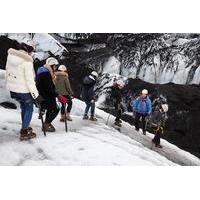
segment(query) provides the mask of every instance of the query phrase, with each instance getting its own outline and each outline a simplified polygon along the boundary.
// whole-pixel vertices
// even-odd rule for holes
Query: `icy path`
[[[64,124],[60,123],[57,118],[55,125],[57,129],[57,133],[48,133],[47,137],[45,138],[40,130],[40,122],[37,118],[37,114],[35,113],[32,125],[37,132],[39,133],[37,138],[30,141],[19,142],[17,130],[20,130],[19,111],[0,108],[0,165],[87,165],[85,166],[92,165],[175,165],[175,164],[157,153],[150,150],[139,143],[120,133],[114,129],[105,125],[103,120],[93,123],[94,122],[83,121],[80,116],[73,116],[73,122],[69,123],[69,133],[64,133]],[[74,103],[79,107],[80,105],[79,100]]]
[[[134,140],[137,141],[142,144],[147,148],[159,153],[159,154],[164,156],[168,159],[180,165],[191,166],[200,165],[200,159],[190,153],[183,150],[163,139],[161,139],[161,143],[163,147],[162,149],[157,148],[152,145],[151,141],[154,136],[153,134],[147,132],[146,136],[142,134],[142,130],[138,131],[140,132],[135,131],[135,128],[128,123],[127,122],[123,122],[123,125],[120,131],[123,135],[127,135],[128,136]],[[108,114],[107,113],[105,117],[105,113],[106,112],[100,111],[99,110],[100,116],[104,116],[102,119],[103,119],[105,123],[108,116]],[[112,117],[111,115],[109,118],[108,126],[112,126],[114,119],[113,115]]]

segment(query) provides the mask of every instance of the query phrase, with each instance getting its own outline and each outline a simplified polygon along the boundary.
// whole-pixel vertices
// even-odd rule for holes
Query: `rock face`
[[[45,58],[52,55],[58,58],[61,64],[68,66],[70,76],[76,98],[80,96],[82,79],[90,71],[95,70],[100,74],[99,81],[96,88],[99,97],[98,106],[105,106],[106,92],[112,84],[114,78],[122,79],[127,85],[124,91],[124,100],[128,107],[129,100],[130,95],[137,93],[143,88],[147,88],[151,94],[159,93],[167,97],[169,105],[168,119],[166,128],[166,132],[163,137],[182,148],[200,157],[200,104],[200,90],[199,86],[200,80],[200,34],[91,34],[87,33],[73,34],[55,34],[25,34],[21,35],[17,34],[12,35],[6,34],[0,37],[0,66],[3,70],[5,66],[7,54],[7,49],[15,45],[10,38],[20,41],[29,38],[33,38],[37,46],[36,50],[35,63],[36,68],[43,63]],[[133,124],[133,119],[129,116],[123,118]]]

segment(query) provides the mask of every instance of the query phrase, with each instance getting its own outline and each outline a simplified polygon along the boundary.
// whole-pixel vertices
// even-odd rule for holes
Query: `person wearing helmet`
[[[90,75],[85,77],[83,80],[83,87],[81,96],[84,101],[86,105],[85,111],[84,113],[83,120],[87,120],[88,119],[92,121],[97,121],[97,118],[94,116],[95,112],[95,106],[96,96],[94,91],[94,87],[96,83],[98,76],[97,72],[93,71]],[[89,119],[88,115],[89,109],[91,114],[90,117]]]
[[[123,107],[121,103],[122,101],[122,96],[121,91],[124,87],[124,82],[122,80],[118,80],[114,82],[112,87],[111,90],[111,96],[113,99],[113,103],[115,108],[116,114],[115,123],[113,123],[117,126],[121,127],[121,122],[122,124],[121,118],[123,110]]]
[[[59,112],[59,109],[56,102],[56,96],[61,103],[66,103],[67,101],[67,99],[61,95],[58,94],[55,89],[55,73],[54,73],[57,68],[58,63],[57,59],[53,58],[54,57],[50,57],[46,60],[46,64],[38,69],[37,72],[37,88],[39,92],[39,93],[44,99],[44,100],[41,104],[41,108],[44,110],[46,110],[46,116],[44,126],[45,131],[50,132],[55,132],[55,128],[52,124],[52,122],[57,116]]]
[[[139,130],[139,126],[140,118],[142,118],[142,124],[143,134],[146,135],[146,117],[151,114],[152,108],[152,104],[150,98],[148,96],[148,90],[144,89],[141,94],[133,103],[133,110],[135,113],[135,127],[138,132]]]
[[[63,65],[61,65],[58,67],[58,71],[55,72],[56,77],[55,82],[56,92],[61,95],[65,97],[67,100],[67,113],[65,109],[66,108],[66,104],[62,103],[61,112],[61,116],[60,120],[61,122],[65,122],[65,120],[72,121],[71,117],[70,116],[70,112],[72,108],[72,99],[73,93],[69,79],[67,69],[67,67]]]
[[[151,124],[150,122],[152,130],[152,131],[154,134],[154,138],[152,139],[152,143],[155,144],[155,147],[162,148],[162,146],[160,144],[160,140],[162,133],[163,135],[164,130],[165,118],[164,116],[168,110],[168,104],[164,103],[166,104],[162,104],[160,107],[158,104],[155,108],[153,114],[152,112],[151,120]]]
[[[11,48],[8,50],[8,54],[6,66],[6,84],[7,88],[10,92],[11,98],[12,98],[19,102],[21,110],[21,114],[22,126],[20,132],[20,140],[28,140],[36,137],[36,133],[34,133],[32,128],[30,127],[30,123],[32,118],[33,110],[33,102],[35,101],[36,104],[41,103],[42,99],[39,95],[35,82],[35,76],[33,64],[33,59],[31,55],[34,49],[33,47],[28,45],[24,43],[19,44],[16,40],[15,42],[16,46],[14,47],[17,49]]]

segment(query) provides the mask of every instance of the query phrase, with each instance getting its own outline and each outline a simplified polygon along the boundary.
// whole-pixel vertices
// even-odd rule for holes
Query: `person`
[[[54,72],[56,71],[58,63],[57,59],[53,58],[54,57],[50,57],[46,60],[46,64],[43,66],[38,68],[37,73],[37,79],[36,83],[39,93],[44,99],[44,100],[41,104],[41,108],[42,110],[46,110],[46,115],[44,124],[43,129],[47,132],[55,132],[56,130],[54,126],[52,124],[53,121],[57,116],[60,110],[58,105],[56,101],[56,96],[61,103],[66,103],[67,99],[63,96],[58,94],[55,89],[55,83],[54,85],[55,80],[55,76]]]
[[[84,120],[88,120],[88,119],[92,121],[97,121],[97,118],[95,116],[95,104],[96,98],[95,94],[94,87],[96,83],[96,81],[98,77],[98,75],[96,71],[92,71],[90,75],[85,77],[83,80],[82,98],[86,105],[84,114],[83,119]],[[89,119],[88,115],[89,109],[91,113],[90,117]]]
[[[10,91],[11,97],[20,103],[21,113],[21,117],[22,125],[20,133],[20,140],[28,140],[36,137],[36,133],[34,133],[32,128],[30,127],[30,123],[32,118],[33,110],[33,106],[34,100],[37,104],[41,103],[42,99],[39,95],[38,91],[35,84],[35,76],[33,64],[33,60],[31,56],[34,49],[33,47],[24,43],[20,43],[17,49],[10,48],[8,51],[8,54],[6,66],[6,81],[7,89]]]
[[[136,131],[139,131],[139,123],[141,117],[142,119],[142,126],[143,134],[146,135],[146,117],[151,114],[152,108],[152,106],[150,98],[148,96],[148,91],[149,90],[143,89],[141,95],[134,101],[133,106],[133,110],[135,113],[135,127]]]
[[[67,100],[67,113],[65,109],[66,108],[66,104],[62,103],[61,112],[61,116],[60,121],[63,122],[67,119],[68,121],[72,121],[71,117],[70,116],[70,112],[72,108],[72,101],[73,93],[68,76],[68,74],[66,66],[62,65],[60,65],[58,69],[59,70],[55,72],[56,77],[55,82],[56,92],[61,95],[65,97]]]
[[[121,122],[122,124],[121,118],[123,110],[123,107],[121,103],[122,101],[122,97],[121,90],[123,89],[124,85],[123,81],[119,80],[114,82],[112,87],[111,90],[111,98],[113,98],[113,102],[116,112],[115,125],[121,127]]]
[[[166,113],[168,110],[168,106],[167,104],[163,104],[159,107],[160,106],[156,106],[154,112],[152,113],[151,120],[151,125],[152,131],[154,134],[155,135],[153,139],[152,138],[152,143],[155,144],[155,147],[162,148],[161,143],[160,145],[160,140],[162,133],[163,135],[164,129],[165,118],[163,118],[163,113]]]

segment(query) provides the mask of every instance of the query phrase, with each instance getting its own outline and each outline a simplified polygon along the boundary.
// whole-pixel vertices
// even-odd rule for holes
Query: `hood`
[[[49,71],[46,67],[43,66],[39,68],[38,67],[37,74],[38,75],[49,72]]]
[[[91,76],[86,76],[83,81],[83,84],[88,85],[97,83],[96,82],[94,78],[91,78]]]

